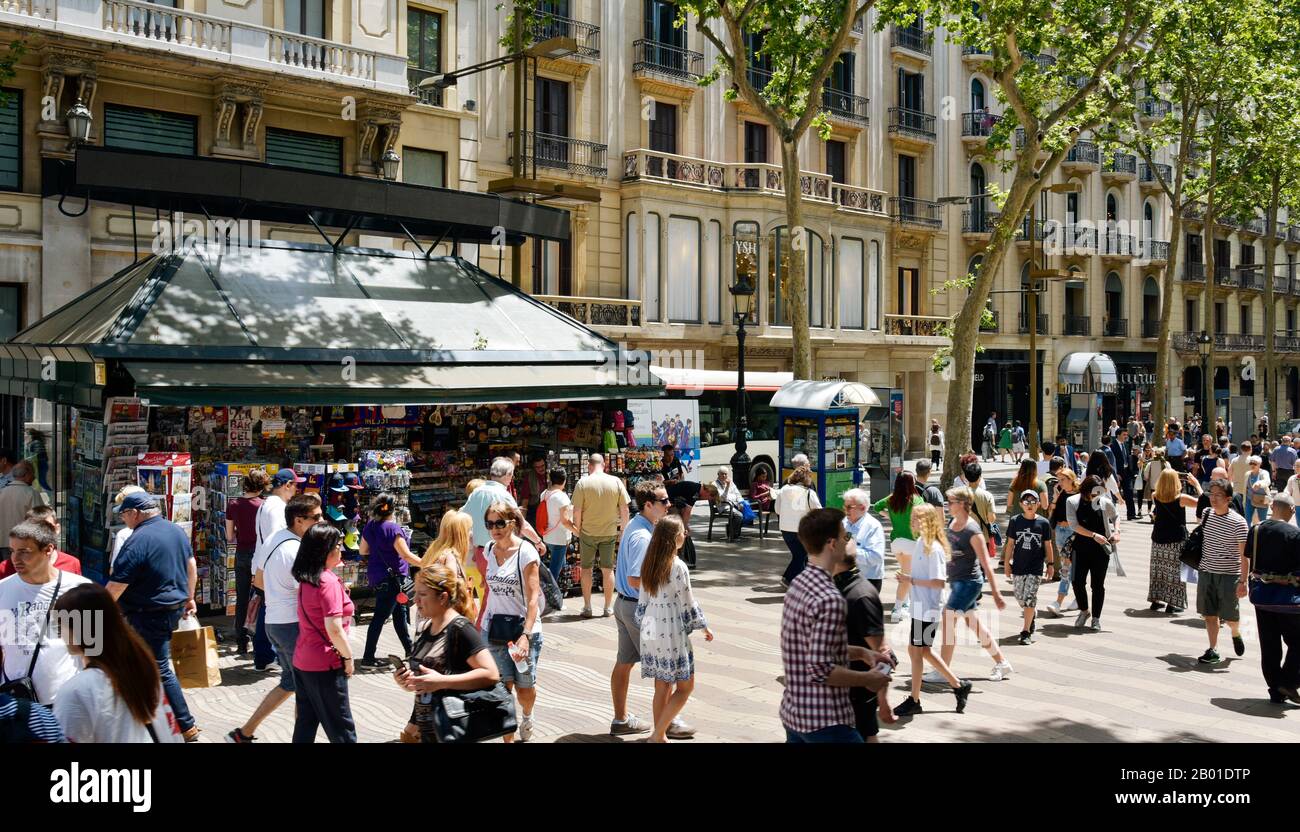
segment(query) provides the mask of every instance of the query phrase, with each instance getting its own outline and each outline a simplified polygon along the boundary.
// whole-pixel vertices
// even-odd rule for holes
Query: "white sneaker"
[[[1061,617],[1062,611],[1059,603],[1053,601],[1046,606],[1045,611],[1052,615],[1054,617]]]
[[[1006,679],[1013,671],[1012,665],[1004,660],[996,664],[991,672],[990,677],[990,681],[1001,681]]]
[[[533,733],[534,721],[532,715],[526,713],[520,721],[518,725],[518,734],[520,742],[525,742],[529,741]]]
[[[933,669],[924,673],[922,679],[923,683],[941,685],[946,683],[946,681],[941,673],[937,670],[933,670]]]
[[[1077,598],[1072,597],[1067,605],[1064,609],[1064,611],[1075,611],[1079,609],[1078,606]]]
[[[900,623],[903,619],[906,608],[896,604],[891,612],[890,621],[891,624],[895,624]]]

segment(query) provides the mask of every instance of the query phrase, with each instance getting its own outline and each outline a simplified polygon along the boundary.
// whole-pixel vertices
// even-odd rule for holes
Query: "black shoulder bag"
[[[1199,570],[1204,544],[1204,525],[1206,516],[1202,516],[1200,523],[1190,532],[1182,543],[1179,558],[1182,563],[1194,570]]]
[[[432,704],[434,728],[439,742],[454,744],[474,743],[498,738],[515,733],[518,728],[513,696],[499,680],[492,687],[474,691],[440,691],[434,694]],[[449,636],[448,655],[454,654],[460,643],[460,625],[452,625],[456,628]]]
[[[59,590],[61,586],[62,570],[58,570],[55,589],[50,601],[42,628],[38,633],[35,647],[25,677],[20,679],[9,681],[0,686],[0,693],[8,694],[19,700],[40,701],[35,688],[33,675],[42,644],[46,636],[48,629],[53,607],[59,598]],[[4,673],[1,664],[0,673]]]

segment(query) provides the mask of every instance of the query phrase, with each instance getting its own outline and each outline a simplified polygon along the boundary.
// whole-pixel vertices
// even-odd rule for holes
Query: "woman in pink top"
[[[293,577],[299,582],[298,605],[299,630],[293,661],[297,715],[293,735],[293,743],[314,743],[318,727],[322,727],[332,743],[357,743],[357,738],[349,702],[348,679],[353,673],[353,658],[347,636],[355,610],[345,585],[332,571],[342,560],[342,535],[334,526],[322,522],[311,527],[303,537],[292,570]]]

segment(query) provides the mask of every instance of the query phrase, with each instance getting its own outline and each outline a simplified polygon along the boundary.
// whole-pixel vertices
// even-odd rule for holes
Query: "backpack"
[[[539,502],[536,514],[536,521],[535,530],[544,538],[546,534],[550,529],[549,516],[547,504],[549,499],[544,492]]]
[[[941,445],[940,437],[938,433],[933,433],[933,431],[930,435],[930,446],[934,448],[939,448]]]

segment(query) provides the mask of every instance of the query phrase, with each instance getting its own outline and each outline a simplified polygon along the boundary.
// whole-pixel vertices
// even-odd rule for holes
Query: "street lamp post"
[[[1209,375],[1208,366],[1208,360],[1213,339],[1203,329],[1197,339],[1202,373],[1202,401],[1200,410],[1202,414],[1208,414],[1213,408],[1213,382]],[[1202,426],[1210,422],[1208,415],[1202,415]]]
[[[737,405],[734,432],[735,452],[730,461],[734,481],[738,488],[749,488],[751,459],[747,452],[747,424],[745,378],[745,352],[746,326],[749,321],[755,289],[746,275],[741,275],[736,283],[729,288],[734,303],[734,317],[737,327],[738,351]]]

